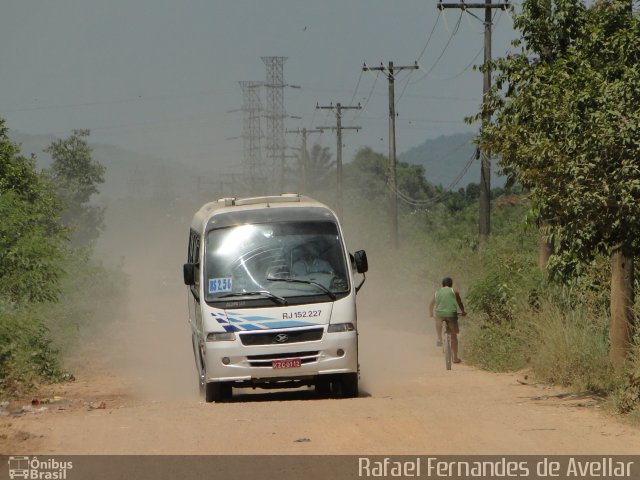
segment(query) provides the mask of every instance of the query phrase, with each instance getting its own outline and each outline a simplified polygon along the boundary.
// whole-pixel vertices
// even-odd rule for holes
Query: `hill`
[[[428,139],[422,144],[398,155],[398,160],[412,164],[424,166],[426,179],[433,184],[448,187],[454,182],[463,171],[474,154],[476,147],[472,142],[476,133],[461,133],[457,134],[440,136],[434,139]],[[470,183],[479,183],[480,177],[480,160],[473,160],[466,172],[456,184],[457,188],[464,187]],[[498,169],[495,160],[492,164],[491,186],[495,187],[504,185],[505,179],[497,174]]]
[[[178,160],[171,160],[133,152],[118,146],[92,143],[89,136],[90,145],[93,150],[93,159],[106,166],[106,174],[105,183],[100,187],[101,193],[97,200],[104,201],[129,197],[141,197],[153,195],[161,195],[175,198],[194,186],[193,178],[200,176],[213,177],[212,172],[201,171],[196,167],[184,164]],[[51,164],[52,160],[49,154],[44,152],[47,147],[56,137],[49,135],[33,135],[10,131],[10,137],[15,143],[19,144],[22,154],[26,156],[35,155],[38,169],[48,168]]]
[[[93,158],[106,167],[106,181],[101,187],[100,201],[133,197],[155,196],[159,195],[175,198],[190,194],[200,198],[207,198],[210,194],[214,196],[222,196],[236,190],[231,185],[235,180],[235,175],[221,173],[210,168],[200,167],[185,164],[178,159],[173,160],[137,153],[115,145],[89,143],[93,150]],[[422,144],[399,155],[398,160],[412,164],[421,165],[425,168],[427,180],[433,184],[449,187],[466,167],[476,147],[471,143],[474,133],[460,133],[427,140]],[[10,138],[21,147],[21,152],[26,156],[35,155],[38,167],[45,168],[50,166],[52,159],[44,150],[56,138],[52,135],[32,135],[10,130]],[[479,183],[480,162],[474,159],[464,176],[456,183],[456,188],[464,187],[470,183]],[[496,175],[497,167],[493,161],[492,176],[492,187],[504,185],[504,179]],[[226,181],[228,185],[222,186],[221,181]]]

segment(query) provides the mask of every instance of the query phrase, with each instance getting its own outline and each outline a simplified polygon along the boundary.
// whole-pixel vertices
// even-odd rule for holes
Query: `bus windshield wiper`
[[[330,290],[323,285],[317,282],[309,280],[298,279],[290,278],[278,278],[268,277],[267,280],[270,281],[284,282],[293,283],[299,283],[308,284],[316,286],[329,296],[332,300],[336,300],[336,295]]]
[[[258,290],[260,291],[240,292],[234,292],[222,295],[216,298],[219,299],[232,297],[243,296],[264,296],[270,299],[276,303],[282,305],[288,305],[287,300],[283,297],[274,294],[266,290]]]

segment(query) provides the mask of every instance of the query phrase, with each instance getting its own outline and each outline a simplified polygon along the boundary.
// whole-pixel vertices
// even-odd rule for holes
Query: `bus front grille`
[[[247,346],[279,344],[286,344],[321,340],[323,335],[324,328],[317,328],[301,330],[295,330],[283,332],[270,332],[248,333],[243,333],[239,335],[242,344]]]

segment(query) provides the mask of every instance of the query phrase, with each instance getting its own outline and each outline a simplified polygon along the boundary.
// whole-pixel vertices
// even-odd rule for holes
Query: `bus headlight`
[[[233,332],[216,333],[212,332],[207,335],[207,342],[222,341],[234,341],[235,339],[235,333]]]
[[[327,332],[329,333],[346,332],[350,331],[354,331],[355,329],[354,325],[351,323],[340,323],[336,324],[329,324]]]

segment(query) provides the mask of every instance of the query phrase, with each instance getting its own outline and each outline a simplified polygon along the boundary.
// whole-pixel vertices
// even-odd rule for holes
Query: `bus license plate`
[[[272,363],[272,369],[279,369],[294,368],[301,367],[301,358],[293,358],[295,359],[273,360]]]

